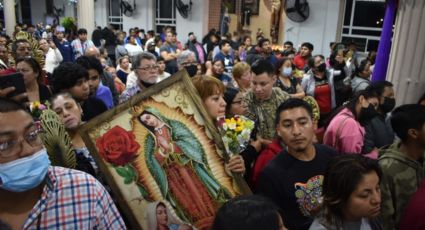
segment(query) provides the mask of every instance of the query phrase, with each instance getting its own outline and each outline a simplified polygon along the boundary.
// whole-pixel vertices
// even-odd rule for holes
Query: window
[[[123,18],[121,10],[120,3],[122,1],[113,0],[109,0],[109,9],[108,24],[111,24],[115,26],[115,28],[122,30],[123,26]]]
[[[166,26],[176,27],[176,17],[175,0],[156,0],[156,11],[155,20],[156,30],[157,34],[162,32],[162,28]]]
[[[32,24],[31,15],[31,8],[30,1],[28,0],[21,0],[21,7],[22,23],[28,24],[26,25]]]
[[[356,42],[359,51],[365,52],[373,50],[377,50],[382,30],[383,21],[385,14],[385,0],[347,0],[346,2],[344,16],[344,23],[342,31],[342,42],[346,43],[352,41]]]

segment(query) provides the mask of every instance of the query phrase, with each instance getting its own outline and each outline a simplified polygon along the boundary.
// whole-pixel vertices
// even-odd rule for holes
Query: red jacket
[[[425,180],[423,180],[420,187],[419,188],[416,192],[411,198],[408,205],[407,206],[404,213],[404,216],[401,220],[400,226],[400,230],[418,230],[425,229]]]
[[[304,70],[305,67],[308,63],[308,58],[304,58],[299,54],[295,56],[294,59],[293,63],[296,67],[296,68],[300,70]]]
[[[252,181],[254,186],[256,187],[258,182],[258,178],[261,172],[267,165],[277,154],[281,152],[283,148],[280,142],[280,138],[275,138],[272,143],[267,146],[260,154],[257,159],[254,165],[252,175]]]

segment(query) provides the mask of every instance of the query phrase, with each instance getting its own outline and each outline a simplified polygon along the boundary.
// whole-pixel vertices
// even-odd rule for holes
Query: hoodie
[[[384,229],[399,229],[400,220],[410,198],[416,191],[425,175],[423,157],[422,157],[421,162],[410,159],[400,151],[400,142],[397,141],[388,148],[384,150],[381,150],[379,160],[378,160],[382,170],[381,187],[381,196],[382,202],[381,209],[381,213],[384,225]]]

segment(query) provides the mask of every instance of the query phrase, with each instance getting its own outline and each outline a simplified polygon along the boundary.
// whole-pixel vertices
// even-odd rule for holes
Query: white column
[[[395,26],[395,29],[391,51],[387,77],[387,80],[393,83],[396,96],[397,105],[401,105],[407,103],[416,103],[419,98],[425,91],[425,60],[424,56],[425,50],[425,1],[421,0],[400,0]]]
[[[15,4],[15,0],[4,0],[3,2],[4,6],[3,10],[4,14],[5,22],[6,33],[11,37],[14,31],[14,28],[16,24]]]
[[[78,24],[78,28],[84,28],[87,30],[88,34],[88,39],[91,39],[91,35],[95,28],[95,21],[94,0],[78,0],[77,6]]]

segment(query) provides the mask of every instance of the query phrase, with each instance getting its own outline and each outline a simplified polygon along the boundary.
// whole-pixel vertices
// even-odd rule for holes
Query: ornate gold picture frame
[[[80,133],[104,176],[132,229],[156,229],[157,224],[167,224],[170,229],[207,229],[211,227],[217,209],[226,201],[236,195],[251,193],[240,175],[230,176],[225,172],[224,163],[228,156],[224,153],[222,141],[213,122],[209,117],[196,90],[185,71],[180,71],[171,77],[134,96],[127,102],[95,118],[81,127]]]

